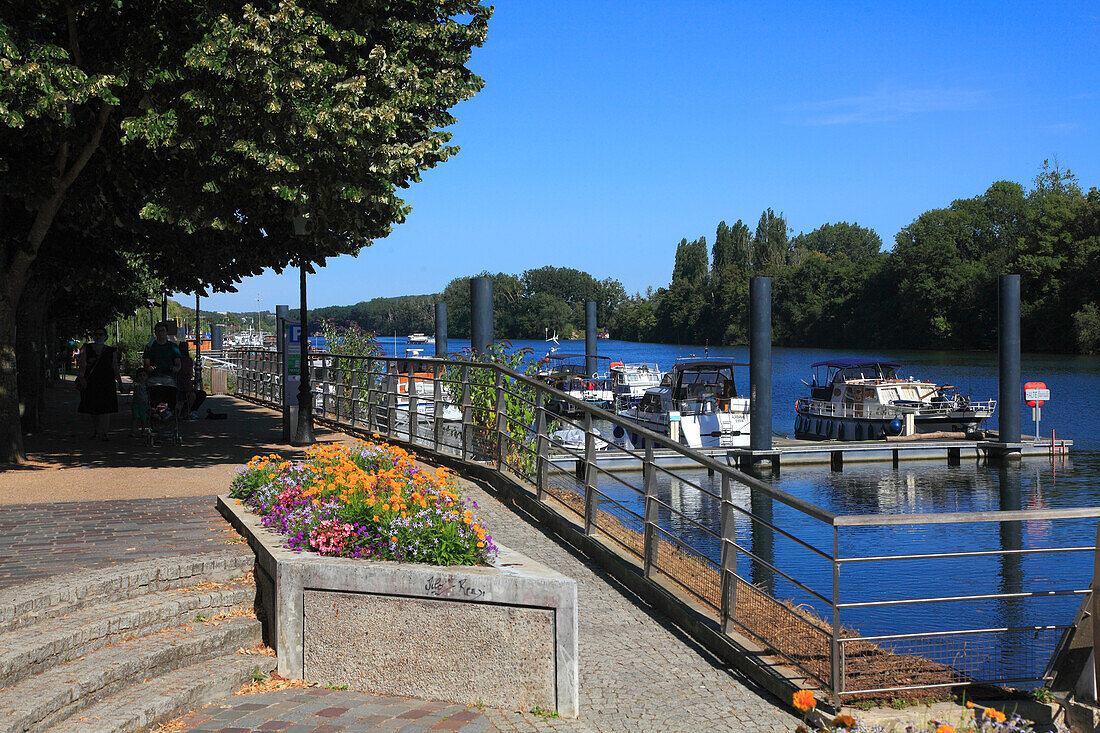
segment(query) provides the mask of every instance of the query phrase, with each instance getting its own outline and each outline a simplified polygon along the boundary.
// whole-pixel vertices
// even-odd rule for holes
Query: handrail
[[[601,531],[640,561],[645,579],[661,573],[716,611],[722,634],[744,629],[823,684],[835,702],[848,693],[910,689],[883,678],[867,679],[849,674],[847,663],[873,652],[876,643],[885,643],[883,665],[910,659],[889,644],[926,638],[930,649],[947,649],[945,639],[979,633],[1020,634],[1020,641],[1065,630],[1061,624],[997,629],[961,628],[929,632],[858,637],[843,629],[841,611],[955,602],[1056,598],[1086,594],[1086,590],[1039,590],[918,598],[884,598],[881,589],[858,593],[857,600],[842,602],[841,568],[845,565],[939,559],[970,561],[978,558],[1091,552],[1095,547],[1079,546],[841,556],[841,530],[852,528],[1099,519],[1100,507],[1030,510],[876,515],[835,513],[698,452],[615,413],[593,405],[509,367],[489,361],[419,356],[360,356],[313,351],[305,365],[315,372],[313,399],[318,414],[337,423],[440,452],[452,451],[460,460],[478,463],[532,484],[534,498],[545,503],[553,495],[584,520],[575,529],[588,535]],[[785,613],[816,630],[802,636],[751,628],[755,620],[737,605],[738,583],[752,584],[738,572],[738,556],[752,562],[754,582],[757,569],[765,570],[831,610],[832,620],[816,621],[779,599],[773,586],[754,587],[776,606],[768,613]],[[238,372],[237,390],[262,401],[282,401],[281,353],[253,347],[229,350],[225,361]],[[793,531],[821,533],[813,524],[784,529],[781,520],[756,509],[756,497],[770,498],[830,529],[833,543],[831,553],[815,546],[820,535],[797,536]],[[657,477],[668,474],[686,501],[718,502],[721,524],[717,530],[657,493]],[[779,555],[737,542],[737,522],[745,522],[790,546],[810,551],[793,564]],[[632,484],[597,463],[600,446],[636,461],[642,469],[642,486]],[[721,480],[721,492],[711,483],[657,463],[657,448]],[[595,433],[595,420],[625,429],[641,439],[642,448],[618,445]],[[813,574],[800,579],[806,561],[832,566],[831,596],[808,585]],[[950,683],[931,678],[919,688],[980,681],[1007,682],[955,670],[956,658],[949,655],[937,663],[956,676]],[[583,431],[583,446],[571,449],[548,434],[551,419]],[[733,500],[731,481],[750,490],[753,506],[741,506]],[[481,405],[471,399],[471,388],[496,395]],[[550,401],[577,415],[572,419],[549,413]],[[627,491],[629,507],[606,491]],[[522,420],[505,409],[507,403],[522,409]],[[613,477],[623,488],[600,482],[603,475]],[[622,509],[629,522],[600,506]],[[550,485],[550,472],[567,483]],[[399,393],[399,383],[407,379],[407,393]],[[453,415],[443,423],[444,406]],[[640,520],[645,534],[632,526]],[[856,651],[849,645],[864,642]]]

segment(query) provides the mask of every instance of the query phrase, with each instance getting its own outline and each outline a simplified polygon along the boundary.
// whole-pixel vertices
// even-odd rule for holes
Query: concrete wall
[[[371,692],[515,709],[552,708],[568,718],[578,715],[576,582],[503,546],[493,567],[446,567],[325,557],[283,549],[281,537],[259,526],[259,518],[227,497],[219,497],[219,510],[249,541],[257,557],[257,579],[265,625],[265,639],[271,639],[278,655],[278,670],[281,675]]]

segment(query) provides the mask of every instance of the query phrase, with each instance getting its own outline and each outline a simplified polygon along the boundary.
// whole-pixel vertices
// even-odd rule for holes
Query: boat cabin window
[[[866,364],[841,368],[837,368],[830,381],[834,384],[858,380],[890,380],[897,379],[895,366],[883,364]]]
[[[662,407],[661,395],[656,393],[645,394],[639,404],[639,411],[653,413],[658,413],[664,411]]]
[[[685,370],[681,372],[675,396],[676,400],[698,400],[723,398],[736,395],[732,367],[705,367],[705,368]]]

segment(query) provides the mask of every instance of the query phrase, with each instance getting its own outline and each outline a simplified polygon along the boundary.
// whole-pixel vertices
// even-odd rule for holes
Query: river
[[[763,476],[780,489],[839,514],[878,514],[976,511],[1100,506],[1100,413],[1091,407],[1100,394],[1100,356],[1023,354],[1022,379],[1047,383],[1052,398],[1042,409],[1042,433],[1075,442],[1068,459],[1028,458],[999,467],[968,461],[950,468],[944,460],[904,462],[896,470],[888,463],[846,464],[842,472],[832,472],[828,466],[784,466],[781,476]],[[1087,588],[1092,571],[1092,555],[1078,553],[854,564],[843,568],[842,601]],[[852,556],[1095,545],[1096,520],[1027,521],[1029,522],[858,528],[841,532],[841,556]],[[808,378],[810,363],[842,356],[887,358],[905,364],[900,373],[954,385],[976,400],[998,399],[996,352],[891,351],[871,352],[773,348],[773,432],[788,436],[793,430],[795,399],[807,395],[799,379]],[[1079,595],[1041,600],[994,600],[846,610],[842,621],[866,636],[911,631],[1069,623],[1081,600]],[[738,528],[738,542],[776,563],[827,596],[831,588],[831,567],[780,536],[755,531],[746,521]],[[625,362],[654,362],[666,370],[678,357],[703,356],[705,348],[600,340],[599,355]],[[659,481],[662,498],[703,525],[718,530],[718,504],[662,474]],[[776,523],[829,552],[833,543],[830,529],[778,503],[757,509],[772,511]],[[738,571],[782,597],[808,605],[827,617],[827,611],[808,594],[762,567],[746,563]],[[664,516],[661,524],[706,546],[711,557],[717,557],[718,546],[687,522]],[[600,489],[638,513],[644,511],[638,496],[603,478]],[[710,347],[707,355],[748,362],[748,348]],[[387,354],[404,355],[407,343],[401,338],[381,341]],[[545,354],[549,345],[542,341],[514,341],[514,348],[530,347],[537,358]],[[584,341],[561,341],[558,353],[584,353]],[[699,472],[684,478],[719,491],[717,480]],[[1030,408],[1022,407],[1022,433],[1034,433]],[[748,368],[737,369],[738,390],[747,390]],[[452,352],[469,346],[469,341],[450,339]],[[984,427],[996,428],[996,414]],[[749,506],[748,491],[739,502]]]

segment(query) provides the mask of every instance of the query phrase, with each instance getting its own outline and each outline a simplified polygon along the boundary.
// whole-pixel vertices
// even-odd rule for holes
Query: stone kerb
[[[575,581],[504,546],[492,567],[449,567],[328,557],[285,549],[282,537],[262,527],[259,518],[228,496],[218,497],[219,512],[247,538],[257,558],[256,579],[265,626],[265,640],[277,650],[279,674],[374,693],[426,698],[468,705],[553,709],[566,718],[578,716],[577,598]]]

